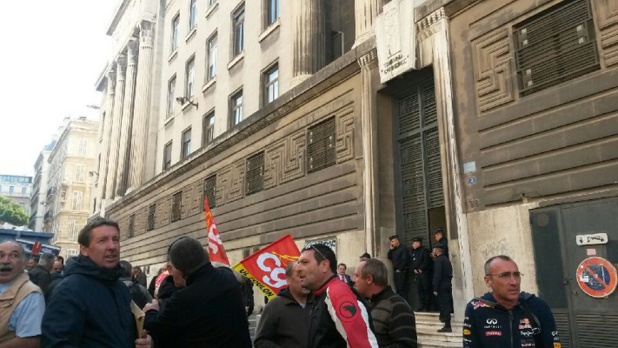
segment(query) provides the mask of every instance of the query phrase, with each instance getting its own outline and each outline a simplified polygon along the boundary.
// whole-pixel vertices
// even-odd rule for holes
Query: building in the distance
[[[46,212],[44,216],[44,231],[54,233],[52,244],[61,248],[61,255],[68,257],[78,253],[77,235],[79,231],[86,223],[88,218],[91,187],[91,177],[96,170],[96,144],[98,140],[98,122],[81,117],[76,119],[65,118],[59,131],[60,135],[55,146],[49,155],[49,166],[48,181],[45,201]]]
[[[34,231],[43,231],[44,221],[44,217],[47,209],[46,208],[47,203],[46,201],[48,180],[49,168],[49,164],[48,160],[57,140],[54,140],[45,146],[38,156],[34,166],[35,174],[32,185],[32,192],[30,198],[30,217],[29,228]]]
[[[30,202],[30,195],[32,191],[32,177],[30,176],[8,175],[0,174],[0,195],[8,198],[23,208],[29,216],[31,211]]]

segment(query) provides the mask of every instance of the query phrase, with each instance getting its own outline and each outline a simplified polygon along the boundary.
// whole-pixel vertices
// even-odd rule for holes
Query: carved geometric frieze
[[[474,66],[478,103],[480,112],[485,112],[496,107],[512,102],[515,98],[515,94],[513,61],[510,50],[510,37],[508,28],[501,28],[488,33],[472,41],[473,62]]]
[[[244,186],[246,159],[243,158],[217,172],[217,180],[216,195],[217,205],[222,205],[239,199],[244,196]]]
[[[596,9],[596,20],[600,33],[600,40],[602,51],[602,55],[604,59],[606,67],[609,67],[618,64],[618,1],[614,0],[596,0],[594,8]]]
[[[278,185],[301,177],[305,175],[305,130],[302,129],[266,147],[265,152],[264,185],[264,189],[268,189]]]
[[[355,118],[353,105],[350,105],[338,111],[337,118],[337,125],[336,129],[337,133],[336,140],[337,164],[354,158],[354,130]]]

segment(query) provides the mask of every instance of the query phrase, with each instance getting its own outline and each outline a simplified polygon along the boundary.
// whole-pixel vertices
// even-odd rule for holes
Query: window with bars
[[[182,199],[182,191],[179,192],[173,195],[172,200],[171,222],[179,221],[181,219]]]
[[[205,116],[203,120],[202,137],[202,145],[203,147],[210,143],[214,138],[214,126],[215,118],[214,111]]]
[[[210,208],[214,208],[216,205],[216,175],[212,175],[204,180],[203,189],[203,196],[208,199],[208,203]]]
[[[516,65],[520,90],[521,95],[528,95],[583,75],[600,68],[593,18],[589,2],[585,0],[567,0],[536,15],[514,26],[514,35],[516,54]]]
[[[335,117],[332,117],[318,124],[308,128],[307,139],[307,150],[308,172],[315,172],[333,165],[336,164],[336,130]]]
[[[263,190],[263,184],[264,162],[264,154],[265,153],[261,152],[248,158],[246,164],[246,195],[251,195],[251,194],[259,192]]]
[[[134,237],[135,233],[135,214],[133,214],[129,216],[128,233],[128,238],[130,238]]]
[[[147,226],[147,231],[150,231],[155,229],[155,220],[156,208],[156,204],[151,204],[148,209]]]

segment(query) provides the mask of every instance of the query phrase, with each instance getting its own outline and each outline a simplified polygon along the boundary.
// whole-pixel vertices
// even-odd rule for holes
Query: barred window
[[[525,96],[583,75],[600,68],[592,13],[589,2],[585,0],[566,0],[514,26],[514,34],[516,53],[516,63],[520,93]]]
[[[247,158],[246,183],[246,195],[250,195],[263,190],[263,184],[264,162],[264,153],[262,152]]]
[[[135,214],[133,214],[129,216],[128,234],[128,238],[132,238],[135,234]]]
[[[171,222],[179,221],[181,219],[182,199],[182,191],[179,192],[173,195],[172,200]]]
[[[330,166],[336,164],[336,150],[335,146],[336,136],[336,130],[335,117],[332,117],[316,125],[309,127],[307,135],[307,150],[308,172],[315,172]]]
[[[156,204],[153,204],[149,206],[148,211],[147,230],[150,231],[155,229],[155,218],[156,208]]]
[[[216,175],[212,175],[204,180],[203,189],[203,196],[208,199],[208,203],[210,208],[214,208],[216,205],[216,198],[215,194],[216,190]]]

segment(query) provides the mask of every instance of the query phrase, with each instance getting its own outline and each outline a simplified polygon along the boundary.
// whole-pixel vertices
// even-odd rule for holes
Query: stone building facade
[[[78,254],[77,236],[79,231],[87,222],[90,208],[91,176],[95,174],[96,164],[96,145],[98,138],[99,122],[88,120],[84,117],[74,119],[66,118],[60,130],[60,135],[56,144],[49,156],[49,170],[46,196],[45,200],[46,208],[43,231],[54,233],[52,244],[61,248],[60,255],[67,257]]]
[[[616,261],[616,232],[610,228],[616,215],[616,91],[616,6],[609,0],[480,1],[468,0],[406,1],[358,0],[330,9],[324,1],[281,2],[279,17],[269,17],[272,1],[216,1],[200,2],[172,0],[160,5],[156,18],[152,101],[148,122],[148,158],[144,164],[129,163],[145,169],[141,183],[92,216],[102,213],[121,222],[123,257],[138,265],[158,267],[165,261],[167,246],[181,234],[206,239],[202,203],[207,196],[232,263],[288,232],[300,246],[317,239],[331,242],[340,260],[353,265],[364,251],[385,259],[390,235],[398,233],[408,246],[414,237],[432,238],[431,232],[440,227],[446,230],[454,273],[455,318],[461,321],[467,300],[486,291],[481,270],[486,257],[503,253],[515,258],[524,274],[523,290],[539,293],[553,305],[563,332],[577,323],[590,323],[572,299],[575,269],[583,251]],[[398,67],[397,57],[380,62],[377,52],[410,39],[412,68],[384,79],[384,74]],[[610,240],[599,246],[579,249],[571,245],[575,238],[605,232]],[[385,36],[375,36],[377,24],[391,18]],[[594,303],[603,320],[615,318],[604,311],[607,303]],[[411,35],[404,39],[396,33],[412,22]],[[567,340],[587,339],[582,328]],[[562,8],[572,15],[552,17]],[[271,98],[274,75],[278,94]],[[553,39],[538,36],[539,28]],[[556,69],[543,71],[543,63]],[[544,39],[553,44],[537,44]]]
[[[40,153],[34,165],[35,173],[32,185],[32,191],[30,199],[31,214],[30,217],[29,228],[34,231],[43,231],[44,222],[44,218],[46,211],[46,201],[49,170],[49,164],[48,160],[56,142],[54,139],[50,144],[46,145]]]
[[[0,174],[0,195],[5,197],[22,207],[29,216],[31,211],[30,204],[30,195],[32,191],[32,177],[30,176],[10,175]]]

